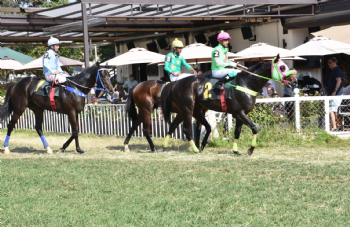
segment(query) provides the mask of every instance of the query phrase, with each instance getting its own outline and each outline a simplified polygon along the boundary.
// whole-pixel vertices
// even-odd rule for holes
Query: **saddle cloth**
[[[158,98],[160,98],[163,90],[166,85],[170,83],[171,82],[166,82],[157,80],[157,83],[159,83],[163,84],[160,92],[158,95]]]
[[[205,79],[204,86],[204,91],[202,96],[202,100],[208,101],[209,100],[220,100],[220,91],[217,89],[213,89],[214,86],[219,79],[206,77]],[[228,85],[224,85],[225,93],[225,99],[231,99],[233,95],[234,91],[234,88]]]
[[[34,89],[33,93],[37,95],[48,97],[49,97],[49,95],[46,90],[45,87],[50,86],[51,86],[52,83],[50,83],[43,79],[42,79],[40,80],[39,80],[37,84],[34,88]],[[58,97],[59,95],[60,86],[55,86],[55,96]]]

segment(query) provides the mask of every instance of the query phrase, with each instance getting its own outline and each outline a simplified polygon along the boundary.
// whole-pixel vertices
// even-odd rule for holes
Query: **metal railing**
[[[317,96],[313,97],[301,97],[279,98],[257,99],[254,110],[247,115],[262,129],[273,125],[281,127],[288,126],[294,127],[299,131],[307,128],[316,127],[334,134],[350,133],[350,96]],[[112,135],[124,137],[128,134],[132,123],[127,115],[125,104],[100,104],[94,105],[90,104],[85,106],[84,110],[78,115],[79,133],[91,133],[101,135]],[[71,129],[67,115],[45,110],[44,113],[43,130],[52,132],[63,133],[71,133]],[[152,137],[165,137],[170,126],[164,120],[160,109],[155,109],[152,114],[150,121],[150,129]],[[34,114],[31,110],[26,109],[15,126],[15,129],[24,129],[35,130],[35,118]],[[340,132],[331,132],[329,115],[330,111],[330,100],[342,100],[342,104],[337,115],[337,122]],[[209,111],[206,116],[212,127],[212,131],[215,135],[215,129],[217,126],[217,122],[223,122],[224,117],[222,113],[218,113],[213,111]],[[179,139],[184,139],[182,124],[174,132],[174,138]],[[235,119],[228,113],[227,127],[229,132],[235,124]],[[136,137],[143,137],[142,123],[133,135]],[[0,122],[0,128],[5,128],[10,118],[5,122]],[[192,137],[194,133],[195,120],[193,120]],[[171,114],[171,120],[175,118],[175,114]]]

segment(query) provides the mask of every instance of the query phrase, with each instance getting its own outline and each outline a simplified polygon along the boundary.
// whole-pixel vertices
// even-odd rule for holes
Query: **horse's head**
[[[281,60],[279,55],[279,53],[273,61],[272,59],[271,66],[271,76],[272,80],[281,82],[286,86],[292,87],[290,86],[292,85],[297,85],[297,82],[295,70],[289,70],[288,66]]]
[[[104,68],[100,68],[97,70],[96,81],[97,85],[100,87],[104,88],[107,94],[111,95],[109,96],[113,95],[114,91],[113,86],[110,80],[110,75],[108,71],[108,69]],[[97,62],[96,66],[99,67],[99,65]]]

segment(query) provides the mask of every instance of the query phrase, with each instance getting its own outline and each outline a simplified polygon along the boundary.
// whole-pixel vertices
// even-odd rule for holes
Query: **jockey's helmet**
[[[181,41],[176,38],[175,39],[172,43],[172,48],[177,47],[184,47],[183,43],[181,42],[183,41]]]
[[[231,39],[230,35],[226,32],[225,32],[222,30],[219,34],[217,38],[217,41],[226,40],[227,40]]]
[[[55,45],[56,44],[60,44],[60,41],[58,39],[51,36],[49,40],[48,41],[48,46]]]

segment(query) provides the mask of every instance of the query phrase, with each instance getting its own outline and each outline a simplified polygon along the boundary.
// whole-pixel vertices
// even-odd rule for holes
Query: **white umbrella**
[[[23,66],[24,65],[20,62],[10,58],[3,58],[1,59],[0,60],[0,70],[13,70],[19,67]]]
[[[133,48],[127,52],[116,57],[101,64],[102,66],[108,65],[119,66],[124,65],[135,64],[148,63],[156,61],[164,61],[165,55],[164,55],[149,51],[144,48]]]
[[[291,50],[295,55],[304,56],[321,56],[334,54],[350,52],[350,44],[343,43],[343,42],[336,41],[326,37],[315,37],[308,42],[297,47]]]
[[[350,44],[350,25],[345,25],[341,26],[335,26],[316,32],[310,34],[314,35],[316,37],[320,36],[325,37],[327,37],[333,40],[334,40],[345,43]]]
[[[213,48],[201,43],[195,43],[184,47],[181,53],[181,56],[185,59],[187,63],[197,63],[195,64],[202,63],[211,62]],[[164,65],[164,59],[160,60],[162,61],[157,61],[150,64]],[[233,53],[229,52],[228,54],[228,58],[231,59],[237,56]]]
[[[41,56],[41,57],[30,62],[22,66],[17,68],[16,70],[24,71],[24,70],[28,71],[31,70],[43,70],[43,56]],[[82,62],[67,58],[60,56],[59,59],[59,65],[64,67],[79,66],[81,66],[85,64]]]
[[[286,60],[304,60],[303,58],[295,57],[297,56],[290,51],[290,50],[277,47],[270,45],[266,43],[256,43],[258,44],[254,44],[247,48],[235,54],[239,57],[234,58],[235,61],[260,61],[267,60],[271,59],[275,57],[279,54],[281,59]]]

